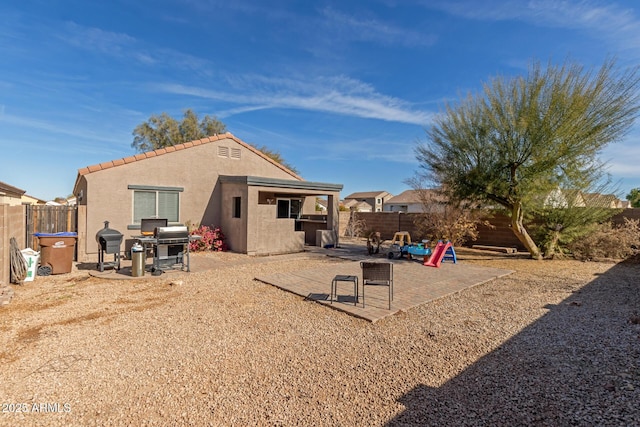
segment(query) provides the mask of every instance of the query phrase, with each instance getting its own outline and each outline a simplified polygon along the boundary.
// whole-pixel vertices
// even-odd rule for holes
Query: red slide
[[[428,261],[423,264],[425,266],[429,266],[439,268],[441,264],[443,258],[448,248],[451,247],[451,242],[447,242],[446,244],[441,241],[439,241],[436,246],[433,252]]]

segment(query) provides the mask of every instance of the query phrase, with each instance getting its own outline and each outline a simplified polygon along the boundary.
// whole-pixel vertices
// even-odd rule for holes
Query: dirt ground
[[[510,255],[459,248],[458,261],[511,270],[515,273],[443,298],[373,324],[355,318],[253,280],[258,275],[317,267],[339,261],[325,256],[305,255],[253,258],[231,253],[200,254],[212,268],[204,271],[136,280],[105,280],[78,269],[69,274],[39,278],[22,286],[15,286],[13,301],[0,309],[0,425],[352,425],[640,425],[640,265],[635,259],[622,262],[532,261],[522,254]]]

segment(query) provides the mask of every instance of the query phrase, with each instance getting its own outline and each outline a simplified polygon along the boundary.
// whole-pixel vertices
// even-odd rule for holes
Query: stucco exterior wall
[[[83,255],[82,261],[96,260],[98,248],[93,237],[102,228],[105,220],[110,221],[110,228],[120,231],[127,240],[138,233],[133,228],[133,191],[128,189],[128,185],[134,185],[181,188],[179,222],[214,226],[221,225],[225,234],[230,233],[235,236],[233,228],[227,231],[221,223],[223,209],[231,208],[230,202],[222,199],[222,191],[218,179],[219,175],[251,175],[284,179],[296,179],[293,176],[248,148],[231,138],[222,139],[148,158],[139,154],[139,160],[88,173],[81,177],[76,186],[76,193],[83,190],[83,197],[78,203],[86,206],[86,218],[80,233],[84,233],[84,239],[79,234],[79,244],[84,246],[78,252]],[[220,156],[219,146],[229,149],[239,150],[239,159]],[[241,244],[234,236],[232,245]]]
[[[221,190],[222,194],[221,201],[221,218],[219,223],[226,238],[226,242],[230,250],[237,252],[246,252],[247,248],[247,237],[246,232],[251,204],[249,200],[247,185],[229,183],[223,185]],[[240,218],[233,218],[233,197],[241,197],[241,207]]]

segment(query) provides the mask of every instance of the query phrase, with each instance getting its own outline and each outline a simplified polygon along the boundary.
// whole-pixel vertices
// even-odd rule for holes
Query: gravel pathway
[[[459,261],[506,269],[516,272],[372,324],[254,280],[255,276],[327,266],[336,261],[326,257],[275,257],[253,260],[239,254],[195,254],[216,259],[220,268],[179,277],[131,281],[105,280],[88,276],[87,271],[43,278],[14,289],[13,301],[0,309],[0,384],[0,425],[89,426],[201,425],[222,426],[253,425],[373,426],[378,425],[458,425],[623,426],[640,425],[640,264],[632,263],[557,261],[536,262],[520,257],[457,249]]]

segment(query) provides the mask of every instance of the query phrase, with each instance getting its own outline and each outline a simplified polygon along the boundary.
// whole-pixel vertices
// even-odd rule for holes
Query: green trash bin
[[[62,232],[60,233],[35,233],[40,247],[40,266],[49,266],[51,269],[51,274],[59,274],[70,273],[72,269],[75,252],[75,246],[77,238],[77,233],[73,232]]]

